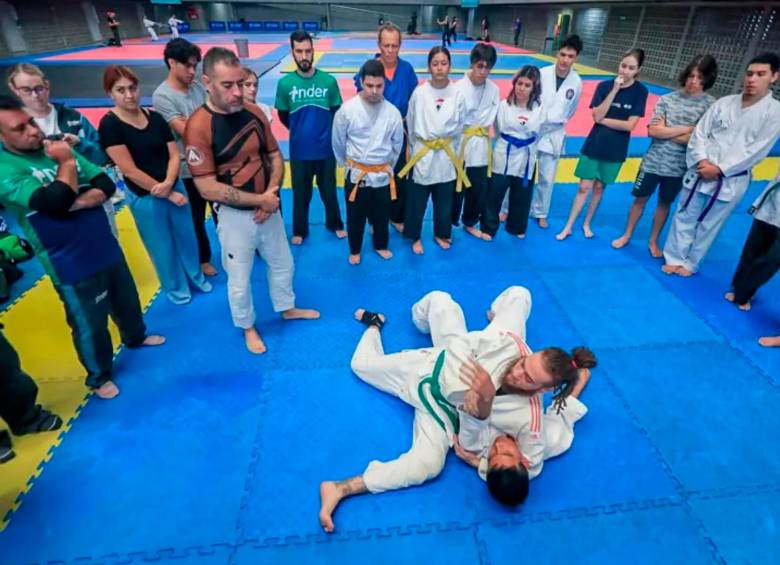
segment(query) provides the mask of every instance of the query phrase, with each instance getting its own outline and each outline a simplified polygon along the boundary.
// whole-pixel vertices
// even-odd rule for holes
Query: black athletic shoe
[[[6,463],[14,458],[15,454],[12,448],[11,438],[9,434],[5,429],[0,432],[0,464]]]
[[[16,429],[12,430],[14,434],[19,436],[32,433],[47,432],[58,430],[62,427],[63,421],[61,417],[46,410],[41,409],[37,417],[31,421],[23,425]]]

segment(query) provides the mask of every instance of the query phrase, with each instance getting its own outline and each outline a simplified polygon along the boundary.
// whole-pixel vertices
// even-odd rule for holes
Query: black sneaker
[[[12,448],[11,438],[9,434],[5,429],[0,432],[0,464],[6,463],[14,458],[15,454]]]
[[[14,434],[19,436],[32,433],[47,432],[58,430],[62,427],[63,421],[61,417],[46,410],[41,409],[37,417],[30,422],[13,430]]]

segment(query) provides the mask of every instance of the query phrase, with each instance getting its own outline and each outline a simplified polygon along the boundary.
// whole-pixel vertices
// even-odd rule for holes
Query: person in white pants
[[[183,21],[178,19],[175,15],[171,15],[171,16],[168,20],[168,24],[171,30],[172,36],[174,39],[180,37],[179,28],[178,29],[179,24],[185,23]]]
[[[149,34],[153,41],[157,41],[159,38],[156,32],[155,27],[159,25],[158,23],[152,20],[145,16],[143,18],[143,24],[148,34]]]
[[[558,403],[570,393],[579,377],[575,364],[593,355],[583,348],[573,357],[558,348],[549,348],[533,354],[525,343],[525,323],[531,308],[531,296],[527,289],[517,286],[506,289],[491,305],[492,321],[484,331],[467,332],[462,310],[447,293],[435,291],[426,295],[412,307],[413,320],[417,328],[432,336],[433,347],[385,355],[379,331],[384,324],[384,317],[358,309],[355,317],[368,326],[355,351],[351,365],[353,371],[365,382],[415,407],[413,442],[409,451],[390,462],[372,461],[362,475],[338,482],[326,481],[320,485],[321,504],[320,521],[326,533],[334,530],[332,515],[342,498],[366,492],[376,493],[418,485],[437,476],[443,468],[447,452],[455,442],[463,420],[491,416],[490,426],[501,426],[501,431],[492,432],[494,452],[486,466],[485,475],[492,495],[504,504],[515,505],[523,501],[528,491],[528,478],[537,474],[544,456],[541,403],[541,390],[553,388]],[[484,433],[465,434],[463,444],[470,451],[482,450],[475,443],[485,438]],[[485,387],[509,393],[484,401],[479,391]],[[487,381],[469,377],[469,368],[478,370]],[[523,438],[520,447],[513,438]],[[490,481],[493,474],[500,480]],[[467,422],[463,426],[478,427]]]
[[[578,106],[582,89],[582,80],[573,67],[583,47],[582,41],[578,35],[569,35],[562,42],[558,52],[555,65],[544,67],[540,70],[542,89],[541,95],[542,105],[546,110],[548,122],[560,124],[558,128],[543,136],[537,144],[538,158],[537,164],[538,177],[531,205],[530,216],[536,219],[540,227],[548,228],[547,216],[548,216],[559,158],[564,148],[566,134],[565,129],[566,124],[574,115]]]

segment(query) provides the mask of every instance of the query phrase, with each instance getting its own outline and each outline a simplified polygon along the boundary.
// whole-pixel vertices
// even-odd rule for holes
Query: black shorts
[[[640,170],[633,186],[632,195],[636,197],[642,197],[647,198],[651,196],[656,188],[660,186],[659,193],[659,201],[667,205],[671,205],[681,190],[682,186],[683,177],[658,175]]]

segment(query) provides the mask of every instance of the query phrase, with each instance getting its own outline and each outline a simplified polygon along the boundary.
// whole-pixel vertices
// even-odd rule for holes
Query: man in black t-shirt
[[[106,20],[109,27],[112,33],[113,37],[109,40],[108,44],[116,46],[122,46],[121,39],[119,33],[119,27],[120,23],[117,18],[116,12],[113,10],[108,10],[106,13]]]

